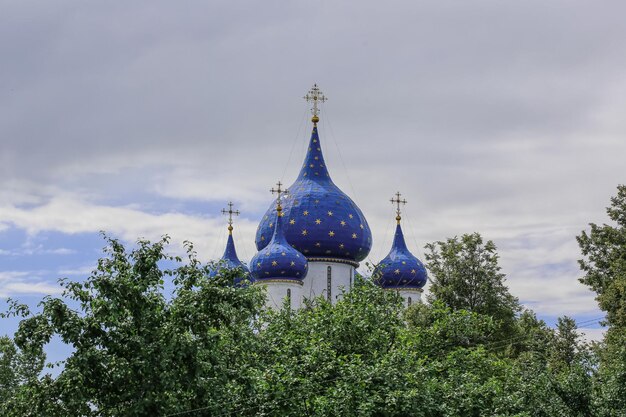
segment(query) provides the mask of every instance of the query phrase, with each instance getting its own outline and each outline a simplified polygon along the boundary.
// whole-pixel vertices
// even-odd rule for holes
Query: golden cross
[[[227,214],[229,215],[228,224],[229,224],[228,229],[231,234],[233,229],[232,223],[233,225],[233,215],[237,216],[240,215],[240,211],[236,210],[233,210],[233,205],[235,205],[231,202],[228,202],[228,210],[224,209],[221,210],[222,214]]]
[[[401,199],[401,194],[398,190],[398,192],[396,192],[395,197],[390,200],[393,204],[397,204],[397,208],[396,211],[397,215],[396,220],[399,222],[401,218],[400,216],[401,212],[400,204],[404,205],[408,202],[404,199]]]
[[[308,102],[312,102],[314,106],[310,109],[313,115],[312,121],[316,124],[319,119],[319,113],[320,111],[318,107],[319,103],[324,103],[327,99],[316,84],[315,84],[303,98]]]
[[[280,211],[282,210],[281,203],[280,205],[280,200],[282,195],[288,195],[289,191],[281,188],[283,184],[279,181],[278,181],[276,190],[275,188],[271,188],[270,191],[273,194],[277,194],[277,210]]]

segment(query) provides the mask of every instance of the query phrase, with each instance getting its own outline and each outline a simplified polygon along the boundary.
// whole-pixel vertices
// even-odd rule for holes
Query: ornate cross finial
[[[278,181],[276,190],[275,188],[270,189],[271,194],[277,194],[277,210],[279,213],[279,215],[281,215],[282,207],[280,202],[282,194],[283,195],[285,195],[289,194],[289,191],[285,189],[281,189],[283,184],[279,181]]]
[[[404,205],[407,203],[406,199],[401,199],[401,194],[399,191],[395,193],[395,197],[390,200],[392,203],[397,205],[396,213],[397,213],[396,219],[399,225],[401,218],[401,204]]]
[[[240,211],[236,210],[233,210],[233,205],[235,205],[231,202],[228,202],[228,210],[224,209],[221,210],[222,214],[228,214],[229,218],[228,221],[229,227],[228,225],[229,234],[232,234],[233,226],[232,227],[233,221],[233,215],[237,216],[240,215]]]
[[[308,102],[312,102],[313,106],[311,109],[313,116],[311,120],[315,125],[319,120],[319,113],[320,111],[318,106],[320,103],[324,103],[327,99],[316,84],[315,84],[303,98]]]

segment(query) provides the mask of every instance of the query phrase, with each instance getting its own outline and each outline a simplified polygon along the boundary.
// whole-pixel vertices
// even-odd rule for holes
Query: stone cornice
[[[317,262],[338,263],[345,264],[355,267],[353,268],[357,268],[359,267],[359,263],[354,261],[343,259],[333,258],[329,258],[309,257],[311,258],[307,258],[308,262]]]

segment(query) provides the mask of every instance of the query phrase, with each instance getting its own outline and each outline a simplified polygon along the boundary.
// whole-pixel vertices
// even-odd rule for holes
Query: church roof
[[[390,201],[398,204],[397,215],[397,224],[393,242],[390,252],[376,267],[373,276],[374,282],[381,287],[388,289],[414,288],[421,289],[426,284],[427,278],[427,271],[421,261],[410,252],[406,245],[401,225],[400,204],[406,204],[406,200],[400,200],[400,194],[398,191],[397,198]]]
[[[298,178],[288,189],[289,193],[282,200],[285,223],[284,228],[286,240],[309,259],[318,258],[331,258],[356,263],[364,259],[368,254],[372,245],[372,235],[368,224],[363,214],[357,205],[333,183],[324,160],[315,116],[314,124],[306,157]],[[267,245],[274,226],[275,209],[272,205],[265,214],[257,230],[256,239],[257,248],[261,250]]]
[[[233,232],[233,220],[232,216],[241,214],[236,210],[232,210],[233,202],[228,202],[229,210],[223,209],[222,214],[229,214],[228,227],[229,233],[224,253],[222,257],[218,262],[216,267],[211,270],[210,277],[216,276],[220,268],[231,269],[241,268],[242,274],[233,280],[235,286],[241,285],[242,281],[249,279],[249,270],[244,263],[240,261],[237,255],[232,232]]]
[[[279,203],[278,207],[273,217],[273,222],[272,235],[269,243],[256,254],[251,261],[251,273],[254,279],[260,281],[268,279],[295,280],[301,280],[306,276],[308,268],[308,263],[305,256],[289,245],[285,237],[283,229],[283,214]]]

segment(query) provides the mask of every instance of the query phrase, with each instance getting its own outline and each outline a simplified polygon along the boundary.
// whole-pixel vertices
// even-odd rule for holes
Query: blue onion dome
[[[319,120],[316,115],[313,119],[314,123],[307,154],[303,166],[297,179],[288,189],[288,193],[282,200],[285,225],[285,236],[290,245],[302,253],[310,260],[338,260],[357,266],[369,253],[372,246],[372,235],[368,224],[363,214],[356,204],[334,184],[328,172],[322,152],[316,120]],[[256,234],[256,245],[259,251],[266,247],[275,225],[274,219],[276,210],[272,205],[268,210],[261,221]]]
[[[290,245],[285,238],[283,226],[283,213],[279,198],[276,212],[273,219],[273,232],[268,244],[263,247],[251,260],[251,273],[253,278],[258,281],[269,280],[295,280],[300,281],[305,278],[308,270],[308,263],[306,257]]]
[[[419,289],[423,288],[427,281],[427,273],[426,269],[420,260],[415,257],[407,248],[400,223],[401,217],[398,209],[397,224],[393,244],[390,252],[377,266],[374,271],[373,278],[375,283],[385,289],[397,289],[408,288]],[[400,201],[405,203],[407,201]]]
[[[241,286],[245,280],[250,280],[250,271],[239,259],[236,252],[233,236],[233,224],[232,215],[239,215],[239,211],[232,210],[233,204],[229,201],[229,210],[222,210],[222,213],[229,214],[228,228],[229,234],[225,250],[223,255],[216,267],[210,272],[209,276],[212,277],[216,276],[220,268],[231,269],[239,268],[241,270],[241,274],[234,279],[234,286]]]

